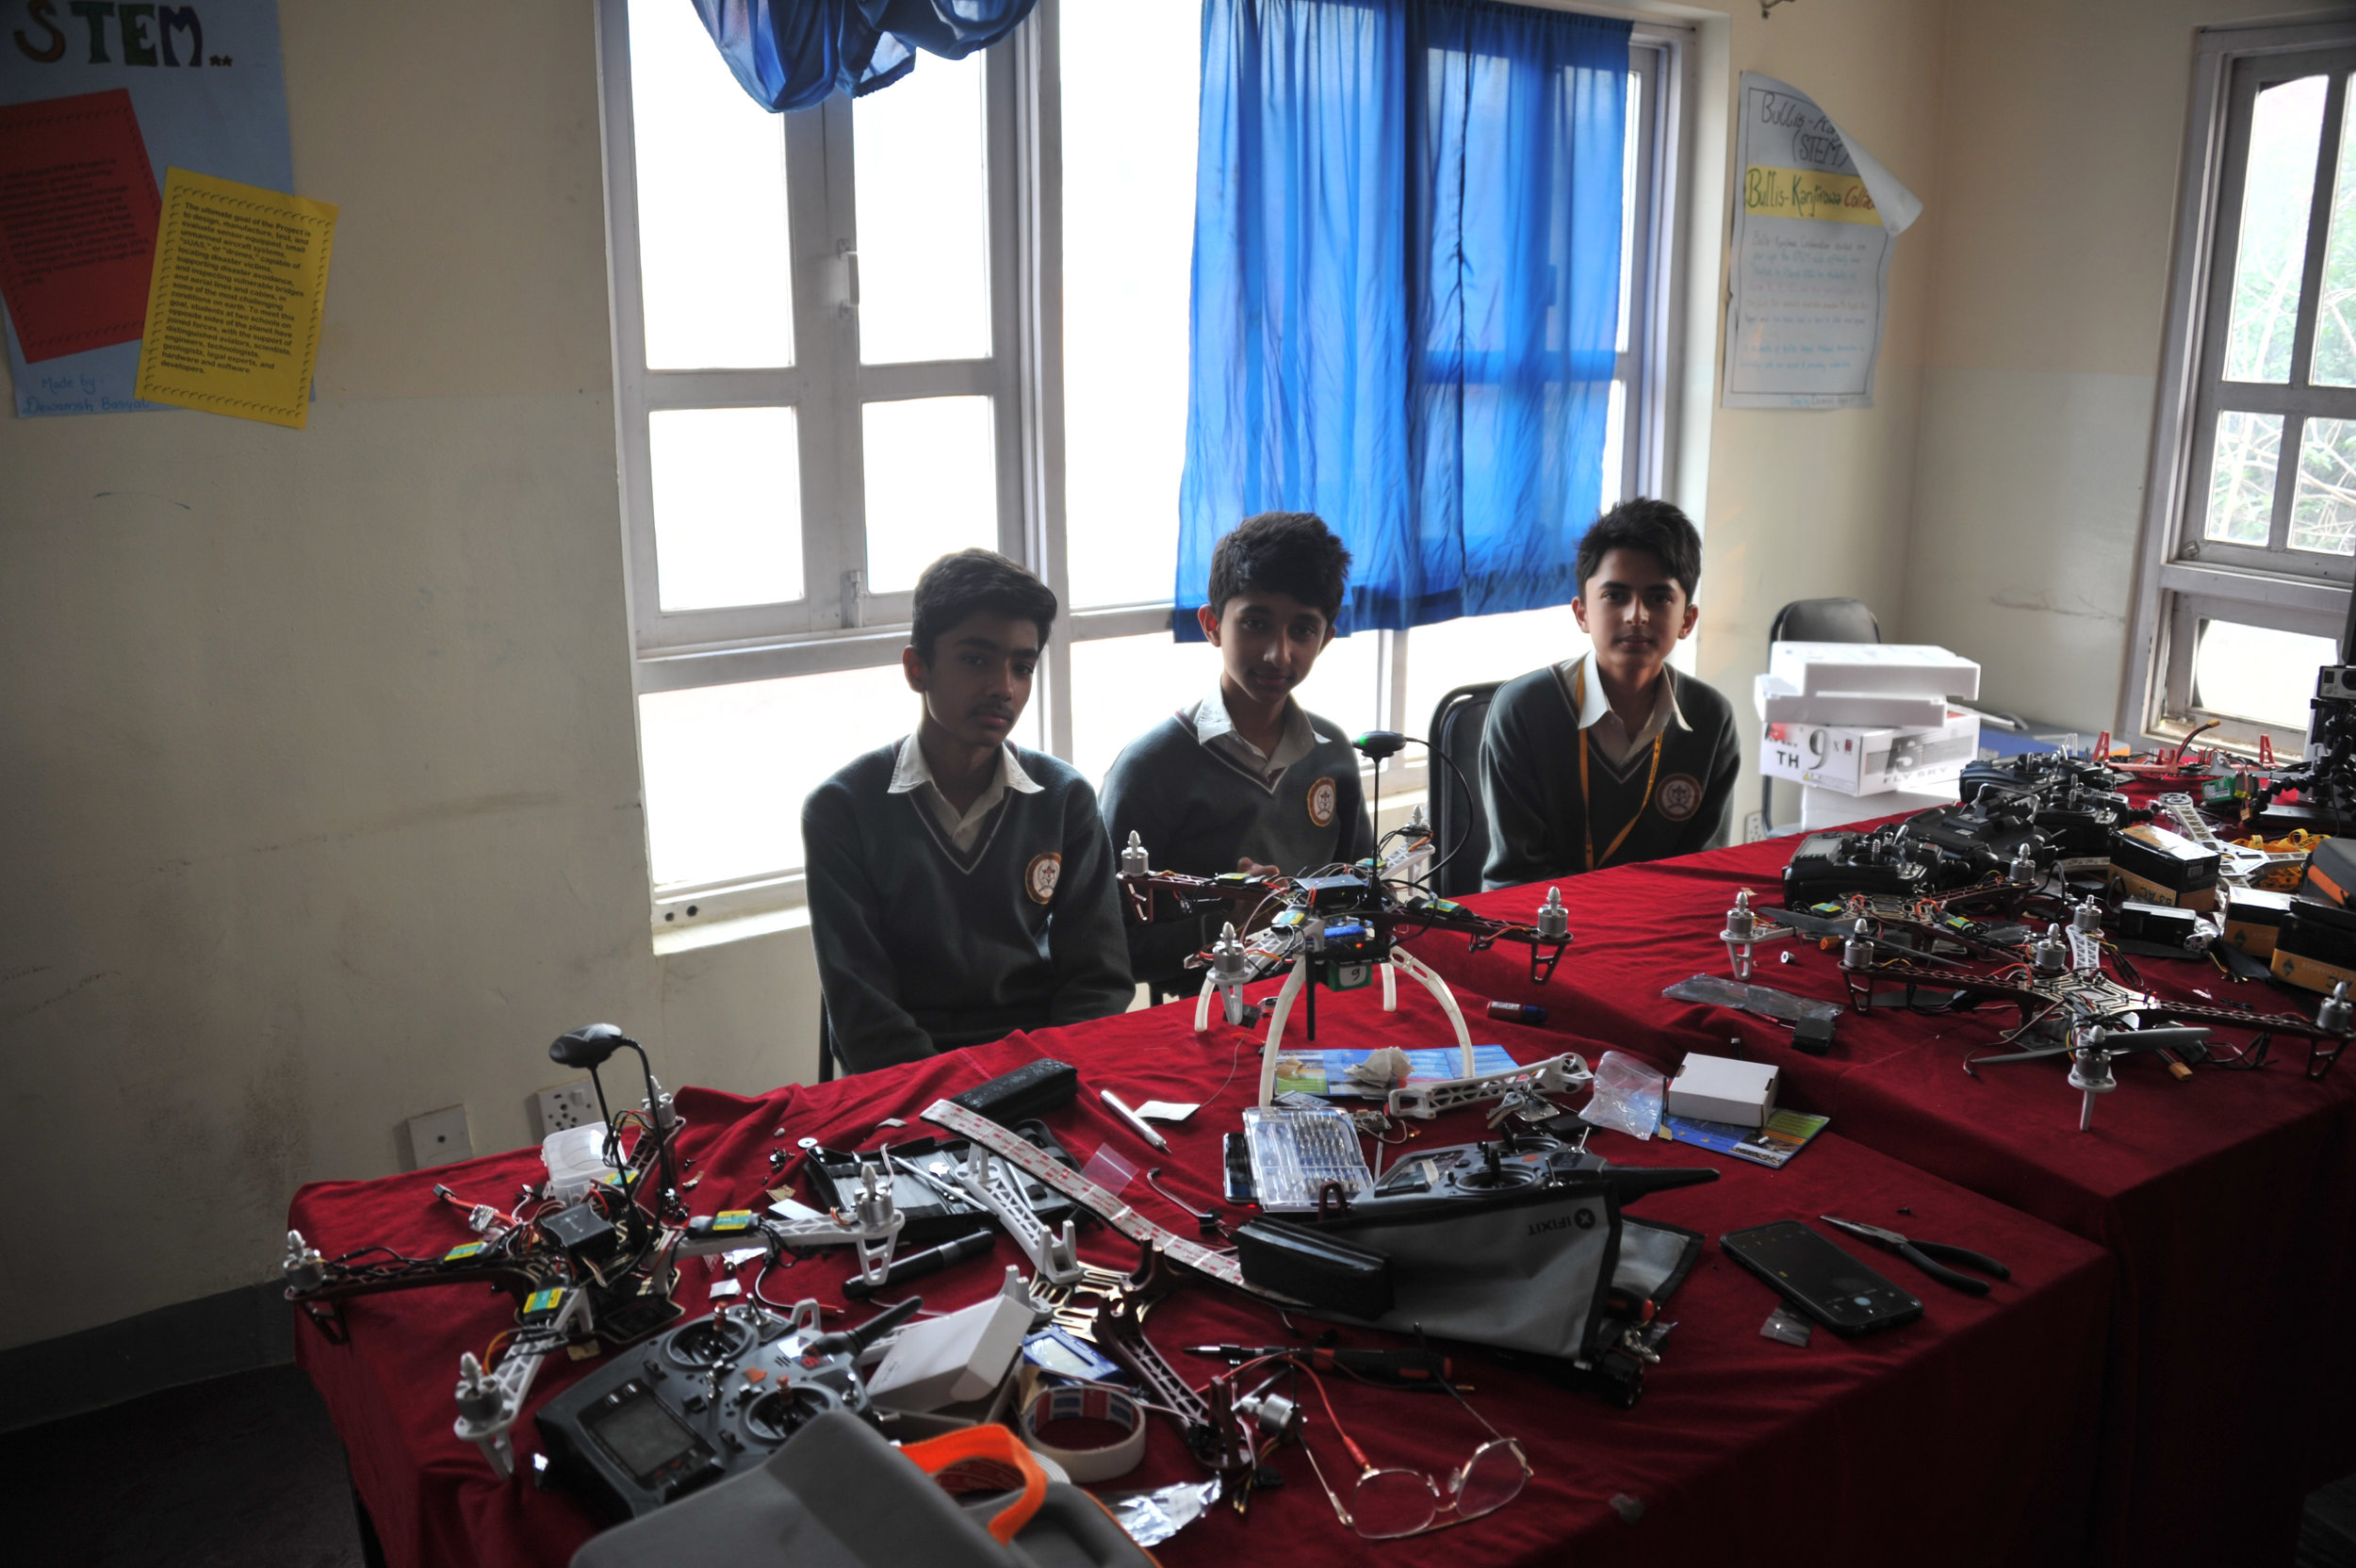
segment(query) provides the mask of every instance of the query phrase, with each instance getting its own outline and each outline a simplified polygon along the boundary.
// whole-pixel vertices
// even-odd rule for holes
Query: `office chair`
[[[1876,617],[1860,599],[1836,597],[1797,600],[1785,605],[1774,619],[1769,633],[1770,645],[1782,641],[1800,641],[1843,643],[1878,643],[1883,640]],[[1772,832],[1773,777],[1762,776],[1760,815],[1762,834]]]
[[[1492,698],[1501,682],[1492,681],[1462,686],[1446,694],[1434,710],[1430,730],[1429,788],[1435,864],[1445,861],[1433,879],[1433,891],[1443,897],[1455,897],[1480,890],[1489,841],[1478,791],[1481,742]],[[1442,758],[1452,759],[1472,789],[1469,793]]]
[[[825,1005],[822,999],[819,1021],[818,1045],[818,1083],[826,1083],[837,1077],[837,1066],[833,1046],[830,1025]]]

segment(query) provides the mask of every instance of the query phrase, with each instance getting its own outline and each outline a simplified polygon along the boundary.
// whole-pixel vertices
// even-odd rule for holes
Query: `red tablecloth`
[[[1662,988],[1694,973],[1731,974],[1717,934],[1738,887],[1773,905],[1794,841],[1784,839],[1568,879],[1561,885],[1577,940],[1547,987],[1532,988],[1521,950],[1470,954],[1463,938],[1433,932],[1412,942],[1414,952],[1462,988],[1483,998],[1536,1002],[1549,1008],[1548,1027],[1596,1037],[1666,1067],[1693,1050],[1725,1054],[1729,1037],[1783,1070],[1784,1103],[1830,1115],[1841,1135],[2103,1245],[2119,1265],[2110,1331],[2098,1540],[2104,1561],[2288,1561],[2305,1492],[2356,1465],[2356,1348],[2346,1329],[2356,1305],[2356,1074],[2343,1066],[2319,1084],[2303,1079],[2304,1043],[2277,1042],[2273,1063],[2252,1073],[2204,1070],[2180,1084],[2149,1057],[2121,1060],[2119,1089],[2099,1102],[2091,1134],[2077,1131],[2080,1096],[2064,1083],[2066,1063],[2006,1064],[1967,1077],[1960,1063],[2018,1020],[2009,1006],[1937,1019],[1900,1012],[1843,1015],[1831,1054],[1820,1059],[1790,1051],[1784,1026],[1748,1015],[1663,998]],[[2314,999],[2227,979],[2213,964],[2135,958],[2152,989],[2313,1014]],[[1845,1000],[1837,956],[1808,941],[1760,948],[1757,982],[1810,996]],[[1525,919],[1546,890],[1540,887],[1480,894],[1464,902],[1490,915]]]
[[[1378,1549],[1382,1561],[1614,1562],[1892,1560],[1968,1563],[2081,1560],[2086,1537],[2110,1264],[2096,1246],[1831,1134],[1778,1172],[1675,1146],[1598,1134],[1597,1147],[1628,1163],[1721,1165],[1721,1182],[1647,1198],[1636,1212],[1710,1235],[1706,1256],[1667,1311],[1679,1324],[1640,1405],[1622,1413],[1464,1352],[1459,1368],[1481,1414],[1527,1446],[1537,1474],[1524,1497],[1474,1526]],[[1142,1168],[1156,1162],[1095,1100],[1093,1090],[1209,1102],[1171,1137],[1162,1180],[1192,1201],[1215,1200],[1219,1138],[1254,1090],[1257,1041],[1222,1024],[1198,1038],[1184,1004],[752,1101],[691,1089],[679,1095],[701,1213],[752,1199],[772,1149],[806,1135],[865,1147],[884,1116],[914,1117],[929,1101],[1044,1053],[1077,1064],[1088,1092],[1049,1120],[1076,1155],[1105,1142]],[[592,1527],[569,1499],[498,1479],[451,1431],[455,1360],[510,1321],[504,1297],[441,1290],[364,1298],[350,1304],[351,1344],[337,1347],[298,1323],[299,1351],[351,1447],[353,1475],[395,1564],[563,1563]],[[1830,1211],[1979,1248],[2011,1265],[2013,1279],[1981,1300],[1937,1286],[1894,1259],[1874,1260],[1929,1305],[1921,1323],[1852,1343],[1821,1331],[1801,1349],[1759,1335],[1775,1298],[1715,1247],[1726,1229]],[[435,1179],[466,1195],[503,1200],[535,1167],[530,1151],[371,1183],[314,1184],[298,1195],[290,1220],[329,1252],[385,1239],[418,1250],[461,1238],[457,1212],[428,1200]],[[1171,1565],[1297,1555],[1319,1562],[1377,1561],[1378,1550],[1343,1531],[1299,1453],[1284,1455],[1284,1489],[1261,1494],[1245,1519],[1222,1508],[1158,1549]],[[1460,1462],[1481,1434],[1464,1413],[1431,1397],[1340,1386],[1341,1414],[1380,1460],[1446,1469]],[[1197,1280],[1154,1310],[1154,1341],[1194,1374],[1175,1347],[1208,1340],[1274,1341],[1284,1331],[1268,1309]],[[1408,985],[1398,1015],[1381,1015],[1373,991],[1323,999],[1320,1044],[1433,1043],[1445,1027],[1432,1000]],[[996,1255],[924,1282],[931,1305],[951,1308],[982,1297],[1016,1253],[1004,1239]],[[769,1295],[834,1299],[846,1265],[825,1253],[768,1279]],[[1171,1430],[1157,1424],[1145,1464],[1114,1486],[1159,1484],[1197,1475]],[[1537,1030],[1481,1030],[1530,1060],[1563,1043]],[[1426,1145],[1480,1136],[1480,1119],[1469,1111],[1419,1129]],[[1081,1245],[1092,1261],[1125,1266],[1128,1245],[1097,1229]],[[532,1408],[581,1371],[559,1360],[543,1373]],[[682,1301],[698,1313],[706,1275],[691,1262]],[[1169,1208],[1140,1182],[1126,1195],[1147,1213]],[[1642,1519],[1626,1524],[1610,1502],[1618,1494],[1643,1504]],[[515,1433],[526,1464],[537,1443],[528,1417]],[[1325,1460],[1340,1461],[1321,1421],[1310,1434]]]

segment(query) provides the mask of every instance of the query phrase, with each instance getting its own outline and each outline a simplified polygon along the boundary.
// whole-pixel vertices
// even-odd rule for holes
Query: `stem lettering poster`
[[[139,276],[138,305],[147,303],[149,274],[128,255],[137,230],[142,254],[155,235],[155,184],[172,167],[279,192],[293,188],[276,0],[196,0],[185,5],[79,0],[0,0],[0,111],[1,197],[20,266],[8,314],[4,335],[17,412],[23,416],[153,409],[163,405],[137,397],[140,329],[118,337],[125,269]],[[137,169],[126,141],[134,135],[143,146],[145,169]],[[68,112],[59,101],[101,106],[105,113]]]
[[[1874,368],[1886,317],[1890,256],[1895,237],[1920,217],[1922,203],[1857,145],[1803,91],[1763,74],[1742,74],[1723,407],[1825,409],[1871,406]]]

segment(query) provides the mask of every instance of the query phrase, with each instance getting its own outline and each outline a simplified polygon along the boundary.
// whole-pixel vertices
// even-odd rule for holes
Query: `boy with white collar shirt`
[[[1664,501],[1636,498],[1612,508],[1582,537],[1577,565],[1582,591],[1573,609],[1591,640],[1591,653],[1523,676],[1497,688],[1481,738],[1481,786],[1491,841],[1482,885],[1491,889],[1567,876],[1616,864],[1668,858],[1706,848],[1723,833],[1742,755],[1730,707],[1716,690],[1669,669],[1668,653],[1694,629],[1700,552],[1699,535],[1682,511]]]
[[[1249,519],[1219,540],[1198,624],[1221,655],[1220,685],[1211,694],[1163,721],[1122,751],[1104,778],[1104,811],[1117,849],[1136,831],[1154,868],[1203,875],[1267,868],[1294,874],[1366,856],[1373,844],[1355,754],[1341,727],[1305,711],[1292,694],[1331,640],[1346,585],[1350,552],[1314,514],[1268,513]],[[1138,980],[1168,989],[1191,988],[1183,961],[1211,942],[1226,914],[1177,916],[1157,902],[1154,923],[1127,923],[1132,969]]]
[[[809,900],[826,1012],[837,1059],[852,1073],[1001,1037],[1016,1030],[1080,1021],[1124,1011],[1133,998],[1106,834],[1090,786],[1064,761],[1010,743],[1057,607],[1054,594],[1023,567],[992,552],[973,548],[939,559],[919,579],[903,674],[924,702],[915,733],[855,760],[810,793],[803,809]]]

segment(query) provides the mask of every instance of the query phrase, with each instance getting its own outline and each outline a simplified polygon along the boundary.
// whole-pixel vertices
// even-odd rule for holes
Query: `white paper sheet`
[[[1742,74],[1723,406],[1730,408],[1838,408],[1871,406],[1874,368],[1886,317],[1889,262],[1894,239],[1921,215],[1922,203],[1839,127],[1806,93],[1772,77]]]

